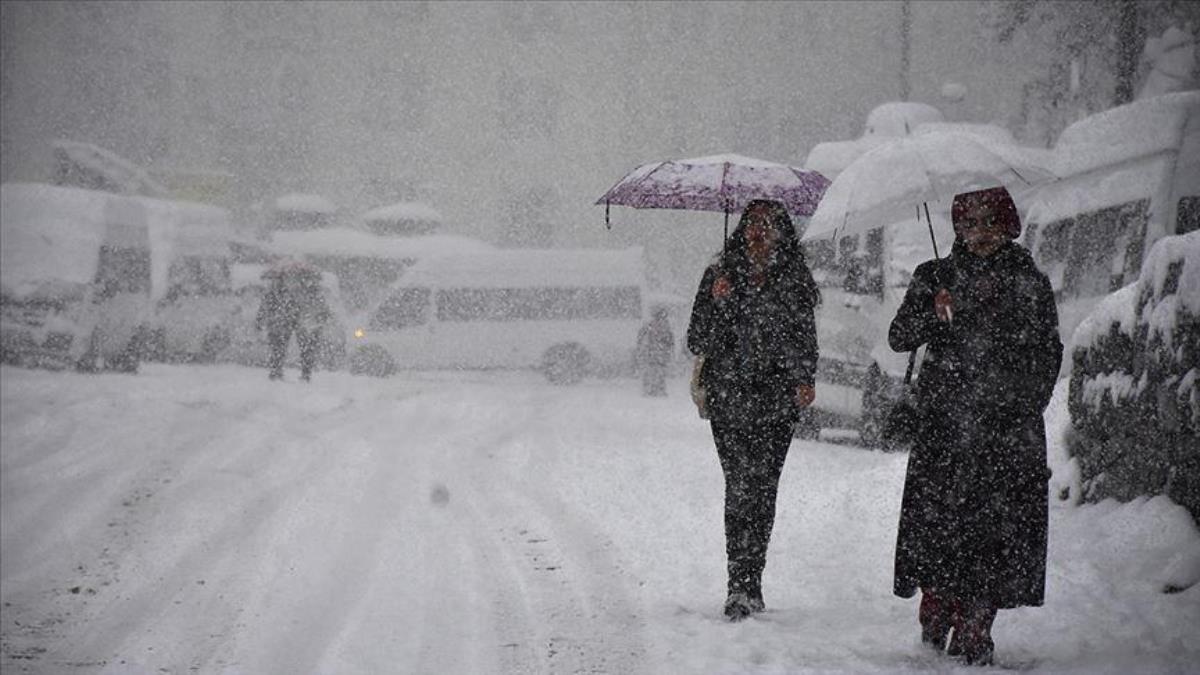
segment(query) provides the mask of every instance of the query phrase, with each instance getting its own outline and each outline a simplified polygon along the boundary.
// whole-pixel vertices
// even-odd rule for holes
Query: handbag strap
[[[904,385],[907,386],[910,384],[916,360],[918,350],[914,349],[910,354],[910,356],[904,378]]]

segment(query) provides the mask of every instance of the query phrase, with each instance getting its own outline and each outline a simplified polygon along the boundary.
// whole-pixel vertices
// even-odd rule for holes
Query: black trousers
[[[288,343],[294,331],[299,351],[302,376],[307,377],[311,374],[315,364],[319,330],[306,330],[299,327],[286,326],[268,331],[268,340],[270,351],[268,364],[271,374],[277,376],[282,374]]]
[[[742,427],[713,422],[712,430],[725,481],[725,525],[729,592],[745,592],[761,598],[761,577],[765,567],[767,550],[773,526],[779,480],[792,438],[792,423],[785,421],[764,423],[757,426]]]

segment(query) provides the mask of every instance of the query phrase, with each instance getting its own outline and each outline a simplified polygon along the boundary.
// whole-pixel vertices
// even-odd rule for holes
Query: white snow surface
[[[767,612],[732,625],[720,617],[725,582],[721,475],[708,427],[694,415],[684,378],[672,380],[668,399],[643,399],[634,380],[594,381],[568,388],[550,386],[531,373],[405,373],[383,380],[319,371],[311,384],[268,382],[262,369],[151,365],[136,376],[67,374],[0,368],[0,665],[6,673],[573,673],[844,673],[986,672],[925,651],[918,642],[917,601],[892,596],[892,557],[906,456],[795,440],[784,471],[765,582]],[[1162,585],[1195,575],[1200,537],[1190,516],[1164,497],[1086,506],[1052,498],[1046,606],[1002,611],[994,628],[999,666],[1041,672],[1182,674],[1200,662],[1200,586],[1165,595]],[[1055,480],[1069,471],[1062,445],[1066,388],[1060,385],[1047,415]]]

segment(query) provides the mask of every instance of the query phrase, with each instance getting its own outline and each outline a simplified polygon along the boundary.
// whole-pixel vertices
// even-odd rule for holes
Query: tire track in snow
[[[525,412],[518,422],[506,422],[506,431],[485,443],[476,443],[462,454],[458,467],[470,477],[472,513],[491,526],[481,533],[491,540],[490,548],[503,556],[506,575],[515,579],[520,598],[504,603],[511,612],[525,615],[527,627],[506,631],[506,644],[514,645],[503,663],[503,672],[634,673],[645,660],[641,613],[624,587],[627,582],[608,550],[611,544],[575,507],[562,499],[541,480],[551,474],[560,448],[546,445],[530,447],[530,439],[555,438],[544,431],[554,403],[562,397],[559,389],[537,387],[519,401],[508,400],[505,410],[519,409]],[[527,472],[531,468],[539,473],[535,477]]]

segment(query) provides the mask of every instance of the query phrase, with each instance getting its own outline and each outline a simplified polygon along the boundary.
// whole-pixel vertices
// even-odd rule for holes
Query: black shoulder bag
[[[881,436],[886,440],[895,445],[910,444],[916,440],[923,420],[923,413],[917,400],[916,387],[912,382],[912,378],[917,356],[917,350],[913,350],[910,355],[900,396],[893,404],[887,414]]]

